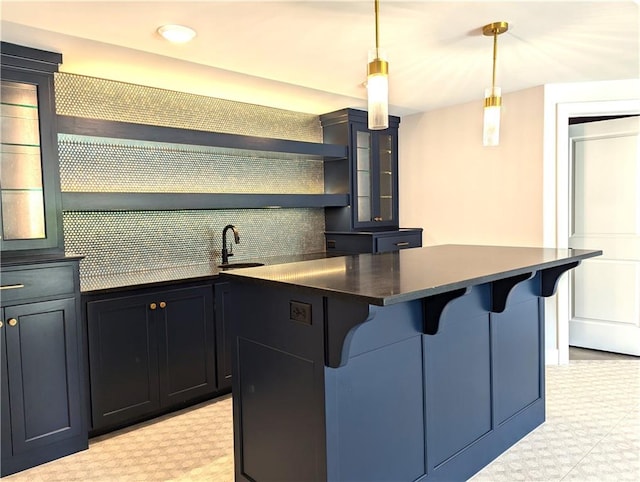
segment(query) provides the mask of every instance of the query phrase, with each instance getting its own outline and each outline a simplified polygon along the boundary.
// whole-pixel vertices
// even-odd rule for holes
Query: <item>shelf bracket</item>
[[[494,313],[502,313],[506,308],[507,300],[509,295],[515,286],[523,281],[530,279],[535,275],[535,271],[530,273],[525,273],[511,277],[493,281],[491,284],[491,311]]]
[[[348,353],[349,344],[350,344],[349,334],[353,328],[367,320],[369,316],[369,305],[364,303],[359,303],[338,298],[328,297],[324,297],[324,326],[325,348],[325,366],[332,368],[338,368],[347,362],[346,356],[343,360],[343,353]]]
[[[580,261],[575,261],[570,263],[554,267],[541,270],[541,297],[548,297],[556,293],[559,277],[565,272],[576,267],[580,264]]]
[[[460,289],[447,292],[428,297],[423,299],[423,333],[429,335],[433,335],[437,334],[441,317],[448,304],[452,301],[467,294],[470,290],[470,287]]]

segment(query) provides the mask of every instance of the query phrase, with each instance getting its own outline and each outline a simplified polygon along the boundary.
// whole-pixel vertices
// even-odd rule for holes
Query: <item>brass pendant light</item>
[[[483,35],[488,36],[493,36],[493,59],[492,82],[491,88],[485,91],[484,109],[483,142],[483,146],[495,146],[499,144],[499,136],[501,108],[502,101],[501,96],[501,89],[495,85],[496,75],[497,45],[497,37],[508,30],[508,23],[503,21],[488,24],[483,27]]]
[[[368,114],[368,128],[372,130],[380,130],[387,129],[389,125],[388,114],[388,62],[382,58],[381,52],[379,46],[379,0],[375,0],[374,4],[375,24],[375,49],[369,55],[369,60],[367,72]]]

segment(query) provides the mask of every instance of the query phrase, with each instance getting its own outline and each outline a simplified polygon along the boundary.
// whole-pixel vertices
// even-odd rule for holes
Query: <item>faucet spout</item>
[[[239,231],[234,225],[228,224],[230,225],[225,226],[223,230],[222,236],[223,240],[222,249],[222,264],[227,264],[230,256],[233,256],[232,247],[227,248],[227,232],[231,229],[233,233],[235,243],[238,244],[240,243]]]

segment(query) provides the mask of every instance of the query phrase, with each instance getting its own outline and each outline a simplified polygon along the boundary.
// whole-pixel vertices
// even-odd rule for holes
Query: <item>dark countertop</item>
[[[602,255],[602,251],[540,248],[459,245],[442,245],[433,247],[415,248],[392,253],[355,255],[228,271],[221,273],[221,279],[234,279],[265,283],[277,283],[307,288],[325,294],[355,298],[370,304],[383,306],[416,299],[538,270],[567,264],[571,262]]]
[[[129,272],[81,278],[81,293],[86,294],[95,294],[134,288],[144,288],[167,285],[177,282],[188,282],[210,280],[218,277],[222,271],[216,264],[200,263],[192,265],[172,267],[134,272]],[[337,255],[332,253],[320,252],[316,253],[278,256],[255,259],[239,259],[231,258],[229,262],[260,262],[269,265],[318,259]]]

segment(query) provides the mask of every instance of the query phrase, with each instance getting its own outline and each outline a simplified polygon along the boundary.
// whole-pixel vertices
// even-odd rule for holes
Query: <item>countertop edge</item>
[[[319,294],[351,299],[378,306],[386,306],[416,300],[459,289],[492,282],[498,280],[526,273],[533,273],[546,269],[566,265],[573,262],[599,256],[603,254],[602,250],[590,250],[586,252],[577,253],[563,258],[498,272],[487,275],[475,277],[405,293],[385,296],[368,296],[356,293],[320,287],[310,286],[290,281],[268,279],[245,273],[240,270],[220,273],[220,278],[231,281],[239,279],[253,284],[284,285],[297,289],[314,292]],[[570,247],[568,250],[574,251]]]

